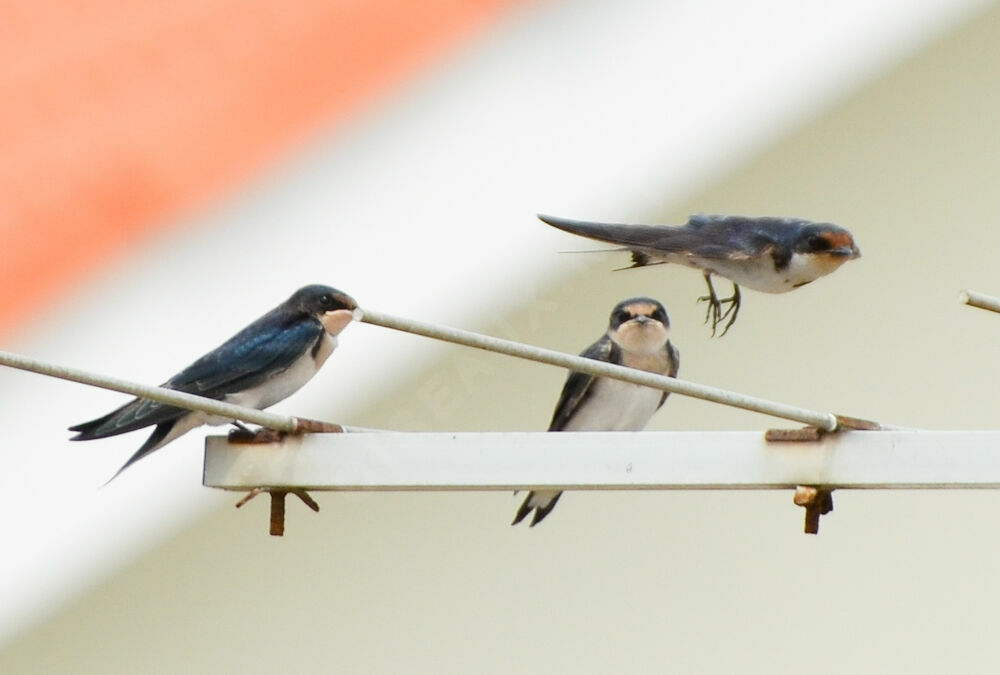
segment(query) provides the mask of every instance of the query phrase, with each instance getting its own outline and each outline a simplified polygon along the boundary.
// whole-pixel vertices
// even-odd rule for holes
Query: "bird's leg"
[[[716,327],[720,320],[721,308],[721,304],[711,280],[711,273],[705,271],[704,276],[708,289],[708,295],[699,297],[698,302],[707,302],[705,323],[711,322],[712,330],[712,335],[714,338],[716,331]]]
[[[729,304],[728,308],[722,315],[720,320],[724,320],[728,317],[730,317],[720,336],[721,337],[726,334],[737,318],[741,304],[741,293],[739,285],[734,283],[733,286],[733,293],[729,298],[723,299],[719,302]]]
[[[736,320],[741,304],[741,293],[740,288],[737,284],[733,283],[733,292],[730,297],[719,299],[711,280],[711,273],[705,273],[704,277],[709,291],[708,295],[699,297],[698,301],[708,302],[706,313],[705,323],[711,323],[713,338],[716,334],[718,324],[729,318],[719,337],[724,336]],[[724,312],[722,308],[723,303],[729,305]]]

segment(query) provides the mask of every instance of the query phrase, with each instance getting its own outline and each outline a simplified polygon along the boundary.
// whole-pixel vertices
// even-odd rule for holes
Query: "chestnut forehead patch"
[[[840,247],[852,248],[854,244],[853,239],[851,234],[846,232],[827,232],[822,235],[831,245],[832,248],[842,248]]]
[[[634,317],[642,315],[644,316],[648,316],[652,314],[657,310],[657,306],[650,303],[641,302],[639,303],[635,303],[628,305],[625,309],[630,315]]]

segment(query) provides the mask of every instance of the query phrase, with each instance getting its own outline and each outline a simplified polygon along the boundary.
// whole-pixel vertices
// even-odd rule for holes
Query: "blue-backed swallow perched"
[[[668,397],[667,392],[608,378],[597,377],[574,371],[568,375],[554,412],[548,431],[641,431]],[[679,353],[669,340],[670,320],[662,304],[653,298],[637,297],[621,301],[612,311],[606,333],[581,353],[582,357],[644,370],[675,377],[679,366]],[[562,493],[557,491],[530,491],[511,524],[517,524],[534,510],[531,526],[538,524],[553,510]]]
[[[324,285],[310,285],[297,290],[291,297],[165,382],[164,387],[257,409],[264,409],[290,396],[313,377],[337,346],[337,335],[352,321],[357,302],[341,291]],[[111,480],[135,462],[202,424],[226,424],[231,420],[144,399],[137,398],[104,416],[72,427],[70,431],[79,432],[70,440],[89,440],[108,437],[155,425],[155,429],[146,441],[116,473]]]
[[[683,226],[614,224],[579,221],[538,214],[543,222],[570,233],[618,245],[632,253],[632,267],[669,263],[677,263],[701,270],[708,286],[708,295],[698,299],[709,302],[705,322],[711,321],[713,336],[719,323],[729,317],[721,335],[726,333],[736,319],[741,303],[740,286],[768,293],[782,293],[798,288],[834,271],[847,261],[860,257],[861,253],[849,231],[836,225],[789,218],[693,214]],[[719,299],[712,284],[711,275],[723,276],[733,283],[733,294],[730,298]],[[730,305],[723,313],[722,304]]]

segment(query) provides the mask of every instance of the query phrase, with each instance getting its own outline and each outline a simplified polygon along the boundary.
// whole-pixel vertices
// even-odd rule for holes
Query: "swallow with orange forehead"
[[[735,321],[741,305],[740,286],[767,293],[782,293],[794,290],[834,271],[847,261],[860,257],[861,253],[849,231],[837,225],[790,218],[694,214],[682,226],[616,224],[580,221],[539,214],[541,221],[564,231],[597,240],[618,245],[632,253],[632,267],[669,263],[677,263],[701,270],[708,286],[708,295],[698,299],[708,303],[706,323],[711,322],[713,337],[720,322],[729,318],[721,333],[725,334]],[[732,297],[719,299],[710,278],[714,275],[725,277],[733,283]],[[723,313],[722,304],[729,304]]]
[[[264,409],[290,396],[310,380],[336,348],[338,335],[355,317],[357,301],[341,291],[325,285],[311,285],[301,288],[285,301],[165,382],[163,387],[257,409]],[[70,427],[77,435],[70,440],[89,440],[108,437],[155,425],[153,432],[144,443],[118,471],[111,480],[135,462],[198,426],[224,424],[232,420],[145,399],[138,398],[97,419]]]
[[[643,429],[668,396],[667,392],[609,378],[604,378],[573,371],[568,376],[555,409],[548,431],[638,431]],[[582,357],[675,377],[679,367],[679,353],[669,340],[670,323],[665,308],[656,300],[645,296],[622,300],[612,311],[606,333],[581,353]],[[534,510],[531,527],[542,521],[553,509],[561,496],[561,491],[530,491],[511,524],[516,525]]]

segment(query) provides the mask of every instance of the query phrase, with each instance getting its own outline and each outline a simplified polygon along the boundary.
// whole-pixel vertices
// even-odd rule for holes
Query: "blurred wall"
[[[368,103],[514,4],[513,0],[433,0],[417,3],[377,0],[354,2],[311,0],[278,4],[259,1],[207,0],[197,2],[97,0],[86,3],[5,2],[0,28],[0,150],[0,288],[0,335],[41,312],[58,294],[156,232],[188,222],[192,210],[231,193],[322,130],[342,126]]]

